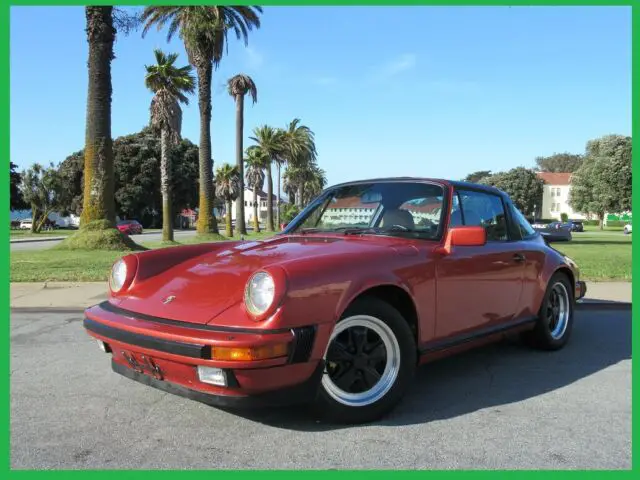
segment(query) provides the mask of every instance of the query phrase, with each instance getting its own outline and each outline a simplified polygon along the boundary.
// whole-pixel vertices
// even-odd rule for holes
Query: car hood
[[[206,324],[225,310],[243,300],[244,289],[250,275],[260,269],[276,265],[286,268],[287,263],[317,257],[338,255],[352,258],[376,250],[389,250],[395,242],[389,238],[377,238],[301,236],[286,235],[260,242],[245,242],[192,258],[176,265],[142,282],[134,281],[130,294],[115,301],[120,307],[135,312],[170,319],[202,324]]]

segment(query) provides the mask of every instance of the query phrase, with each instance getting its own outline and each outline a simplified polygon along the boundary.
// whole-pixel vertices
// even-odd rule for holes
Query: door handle
[[[520,263],[525,261],[526,259],[525,255],[518,253],[517,253],[513,255],[513,260],[516,262]]]

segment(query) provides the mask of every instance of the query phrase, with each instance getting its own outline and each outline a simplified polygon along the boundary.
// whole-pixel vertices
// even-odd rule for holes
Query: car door
[[[481,190],[457,189],[453,194],[451,225],[483,226],[487,232],[487,242],[484,246],[464,247],[454,247],[450,254],[440,258],[436,265],[436,337],[440,339],[461,334],[469,333],[473,330],[491,329],[513,319],[520,303],[525,259],[517,242],[512,242],[508,221],[507,208],[500,195]]]

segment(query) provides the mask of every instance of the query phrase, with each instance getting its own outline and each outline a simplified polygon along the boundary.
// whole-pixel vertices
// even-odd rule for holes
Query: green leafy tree
[[[608,135],[587,142],[586,154],[583,164],[574,174],[571,181],[572,186],[569,201],[571,206],[576,210],[591,214],[595,214],[599,220],[600,228],[603,228],[604,215],[608,212],[619,212],[630,211],[632,207],[632,141],[631,137],[619,135]]]
[[[533,216],[535,205],[541,205],[542,199],[544,182],[539,178],[533,170],[522,167],[517,167],[506,172],[500,172],[480,180],[480,183],[494,186],[508,194],[517,208],[527,215]]]
[[[535,162],[538,170],[544,172],[573,173],[582,165],[583,160],[583,156],[578,154],[573,154],[566,152],[562,153],[556,153],[547,157],[540,156],[535,158]]]
[[[114,161],[116,211],[124,218],[136,218],[146,226],[155,227],[160,226],[159,215],[162,203],[160,191],[161,187],[160,170],[161,149],[160,140],[151,128],[145,128],[141,132],[116,138],[113,143]],[[171,176],[174,180],[172,194],[174,210],[178,211],[187,208],[195,208],[198,204],[198,147],[188,140],[184,139],[171,149]],[[66,158],[57,168],[65,186],[61,208],[75,214],[79,214],[82,208],[84,151],[78,151]]]
[[[244,99],[245,95],[250,94],[254,105],[257,100],[257,89],[255,83],[248,75],[238,74],[228,80],[227,85],[229,95],[234,98],[236,106],[236,164],[240,177],[241,184],[238,199],[236,203],[236,225],[237,229],[240,234],[247,234],[244,214],[244,163],[243,159],[244,113]]]
[[[178,54],[166,54],[157,48],[154,52],[156,61],[155,65],[146,66],[145,86],[154,93],[150,109],[152,127],[160,132],[161,144],[161,185],[163,220],[163,230],[162,235],[163,241],[174,241],[173,224],[171,161],[171,149],[181,141],[182,113],[180,103],[188,104],[187,94],[193,93],[195,89],[195,79],[191,73],[192,69],[190,65],[182,67],[175,66]]]
[[[213,211],[214,193],[212,177],[213,173],[213,166],[211,140],[211,113],[212,109],[211,92],[213,67],[218,67],[226,50],[228,33],[232,32],[247,45],[249,31],[260,26],[261,7],[249,6],[231,6],[203,5],[201,6],[149,6],[144,9],[141,19],[144,23],[143,37],[153,25],[159,30],[168,26],[167,40],[170,41],[177,32],[184,44],[190,62],[196,69],[198,81],[198,103],[200,115],[200,143],[199,154],[200,190],[198,226],[198,233],[218,233],[217,223]]]
[[[473,183],[477,183],[483,179],[491,176],[491,171],[489,170],[480,170],[482,171],[478,171],[468,174],[464,179],[464,181]]]
[[[275,231],[273,217],[273,192],[272,163],[281,163],[285,152],[286,146],[283,131],[266,125],[255,128],[253,132],[254,136],[249,138],[257,144],[249,147],[249,150],[254,149],[259,149],[259,156],[267,158],[266,167],[267,191],[267,224],[266,229],[269,231]]]
[[[260,232],[258,204],[258,191],[262,189],[264,185],[265,177],[264,169],[269,161],[268,157],[259,149],[255,148],[247,150],[247,157],[245,158],[246,168],[245,176],[248,187],[252,189],[253,193],[253,212],[254,232]]]
[[[240,183],[239,173],[237,167],[225,164],[217,169],[215,178],[216,186],[216,196],[225,202],[226,216],[226,236],[229,237],[233,236],[232,213],[232,202],[238,198]]]
[[[18,166],[12,162],[10,162],[10,210],[21,210],[27,208],[27,206],[21,193],[20,186],[22,179],[20,172],[17,171]]]
[[[21,189],[24,200],[31,208],[32,212],[32,226],[31,231],[34,233],[39,233],[47,220],[50,214],[60,207],[60,203],[61,194],[64,188],[57,170],[52,163],[49,167],[45,167],[40,164],[36,163],[22,174],[22,180]]]

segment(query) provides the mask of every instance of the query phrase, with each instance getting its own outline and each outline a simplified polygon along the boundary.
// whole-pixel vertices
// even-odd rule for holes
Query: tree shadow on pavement
[[[419,367],[415,380],[402,401],[386,418],[368,425],[398,426],[420,424],[457,417],[483,409],[492,409],[498,413],[501,406],[521,401],[559,389],[603,370],[621,361],[631,359],[631,310],[606,310],[587,309],[576,311],[572,336],[565,348],[554,352],[537,351],[530,348],[517,339],[512,339],[447,358]],[[304,406],[279,409],[233,412],[242,417],[274,427],[300,431],[323,431],[355,427],[350,425],[333,425],[316,420]]]

